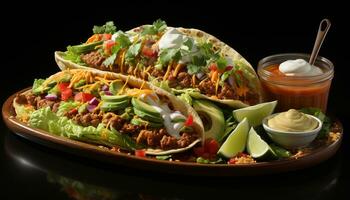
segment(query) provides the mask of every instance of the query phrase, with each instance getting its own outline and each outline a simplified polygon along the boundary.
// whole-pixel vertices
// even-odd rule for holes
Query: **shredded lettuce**
[[[183,93],[178,96],[177,97],[184,102],[192,106],[192,97],[187,93]]]
[[[68,112],[73,109],[76,108],[81,105],[81,103],[76,101],[61,101],[58,109],[57,114],[58,116],[62,116],[67,112]]]
[[[54,122],[58,121],[58,116],[53,112],[52,112],[50,107],[46,107],[37,110],[32,113],[29,120],[29,124],[33,127],[49,131],[49,123],[47,122],[54,121]]]
[[[35,94],[39,94],[43,93],[45,88],[44,87],[42,84],[44,83],[45,79],[35,79],[32,87],[32,92]]]
[[[113,129],[111,130],[107,129],[104,124],[101,123],[96,127],[91,126],[85,127],[75,124],[72,120],[65,117],[59,116],[54,113],[49,107],[45,107],[37,110],[32,113],[30,117],[29,122],[30,126],[44,130],[56,135],[67,137],[72,139],[97,144],[99,144],[111,147],[116,146],[129,150],[133,150],[139,148],[143,148],[143,146],[136,144],[129,136],[123,135]]]

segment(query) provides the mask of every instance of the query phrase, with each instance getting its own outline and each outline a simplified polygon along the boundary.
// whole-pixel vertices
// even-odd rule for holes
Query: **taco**
[[[73,69],[59,72],[46,79],[35,79],[32,89],[15,97],[13,104],[18,119],[32,127],[44,130],[50,133],[89,143],[101,145],[125,151],[131,151],[142,149],[149,155],[163,155],[181,152],[189,149],[203,140],[203,125],[196,112],[190,106],[164,90],[134,77],[111,73],[103,73],[89,70]]]
[[[125,32],[119,30],[115,27],[113,22],[108,22],[102,26],[94,26],[93,30],[94,34],[83,44],[72,46],[68,46],[66,52],[55,51],[55,58],[57,63],[61,69],[74,68],[91,68],[129,75],[149,81],[156,85],[166,88],[170,91],[182,94],[187,93],[194,98],[206,99],[228,105],[234,108],[241,108],[261,102],[261,95],[259,82],[256,73],[252,67],[240,54],[230,47],[213,36],[200,30],[194,29],[168,27],[164,21],[158,20],[151,25],[144,25]]]

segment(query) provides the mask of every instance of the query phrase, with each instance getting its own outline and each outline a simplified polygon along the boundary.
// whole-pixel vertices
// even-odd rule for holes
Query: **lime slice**
[[[233,111],[233,115],[235,119],[239,122],[246,118],[248,119],[250,125],[254,127],[262,124],[262,120],[266,117],[272,114],[277,104],[277,101],[271,101],[273,102],[268,102],[255,105],[244,108],[238,109]]]
[[[277,157],[273,150],[270,147],[256,132],[253,127],[252,127],[249,132],[247,142],[247,150],[250,155],[255,159],[260,160],[275,158]]]
[[[249,124],[247,119],[245,117],[230,134],[226,140],[219,149],[218,154],[227,158],[229,158],[233,157],[239,153],[244,151],[246,145],[249,128]]]

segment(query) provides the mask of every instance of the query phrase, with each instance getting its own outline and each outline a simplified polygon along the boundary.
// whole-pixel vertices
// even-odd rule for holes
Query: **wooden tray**
[[[16,134],[29,140],[43,145],[52,148],[84,157],[110,163],[131,167],[136,169],[149,170],[154,172],[158,172],[187,175],[214,176],[248,176],[277,173],[298,170],[316,165],[326,160],[335,154],[340,146],[343,136],[343,129],[340,122],[336,120],[336,124],[340,130],[340,138],[334,142],[326,143],[311,150],[303,156],[297,158],[293,158],[268,162],[260,162],[253,164],[241,164],[237,165],[219,164],[202,164],[186,162],[172,162],[148,158],[144,158],[112,151],[93,145],[69,139],[64,137],[53,135],[45,131],[30,127],[26,124],[21,122],[15,118],[15,113],[12,104],[13,100],[17,94],[28,90],[28,87],[14,94],[7,99],[3,105],[2,110],[3,119],[10,130]]]

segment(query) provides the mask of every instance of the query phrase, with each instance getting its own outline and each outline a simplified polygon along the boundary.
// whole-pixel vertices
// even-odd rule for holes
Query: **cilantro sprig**
[[[116,32],[117,31],[117,27],[115,26],[113,21],[109,21],[104,25],[100,26],[96,26],[96,24],[93,28],[93,33],[96,34],[100,34],[107,33],[112,34]]]
[[[122,31],[117,31],[118,34],[115,40],[115,44],[112,48],[111,50],[111,54],[103,63],[104,66],[109,66],[114,64],[116,58],[118,53],[121,49],[129,47],[131,45],[131,41],[129,39]]]
[[[164,31],[167,27],[167,26],[166,22],[160,19],[156,20],[152,25],[146,25],[142,28],[144,28],[142,32],[141,33],[142,36],[147,35],[155,35]]]

